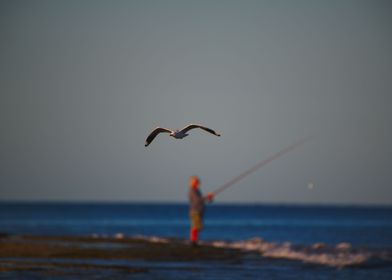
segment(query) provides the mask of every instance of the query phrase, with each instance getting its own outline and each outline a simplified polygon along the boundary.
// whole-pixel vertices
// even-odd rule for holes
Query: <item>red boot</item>
[[[192,228],[190,234],[190,239],[191,243],[193,246],[197,246],[198,244],[198,233],[199,233],[198,229],[194,228]]]

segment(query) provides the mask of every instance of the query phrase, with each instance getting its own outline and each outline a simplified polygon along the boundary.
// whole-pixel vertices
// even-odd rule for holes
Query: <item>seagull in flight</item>
[[[199,128],[217,136],[221,136],[219,134],[213,130],[204,126],[197,124],[189,124],[189,125],[180,130],[171,130],[166,128],[158,127],[156,128],[150,133],[145,142],[145,147],[147,147],[155,138],[159,133],[169,133],[169,136],[171,136],[177,139],[181,139],[189,135],[187,132],[192,129]]]

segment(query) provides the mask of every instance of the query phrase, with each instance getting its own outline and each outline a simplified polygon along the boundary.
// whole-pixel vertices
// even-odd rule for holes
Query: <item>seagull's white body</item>
[[[176,131],[172,131],[169,136],[171,136],[177,139],[182,139],[187,136],[190,135],[180,130],[174,130]]]
[[[188,131],[195,128],[199,128],[217,136],[221,136],[213,130],[204,126],[196,124],[191,124],[187,126],[180,130],[171,130],[166,128],[158,127],[153,130],[149,135],[146,140],[145,144],[146,148],[154,139],[158,134],[163,133],[169,133],[169,136],[171,136],[176,139],[182,139],[189,135],[190,134],[187,134]]]

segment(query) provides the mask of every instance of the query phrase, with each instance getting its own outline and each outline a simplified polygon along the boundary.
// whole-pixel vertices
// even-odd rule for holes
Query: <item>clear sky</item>
[[[312,141],[266,166],[216,197],[218,202],[392,204],[392,174],[391,170],[392,116],[392,1],[155,1],[8,1],[0,0],[0,200],[130,201],[186,201],[188,176],[195,174],[201,176],[204,193],[214,189],[261,160],[304,137],[313,135]],[[202,123],[222,133],[220,138],[196,130],[185,140],[176,140],[164,135],[160,136],[146,149],[143,142],[153,127],[181,128],[191,122]],[[314,188],[308,188],[310,182],[314,182]]]

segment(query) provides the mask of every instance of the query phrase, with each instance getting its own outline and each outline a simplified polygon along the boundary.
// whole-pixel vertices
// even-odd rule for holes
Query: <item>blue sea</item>
[[[380,279],[392,279],[392,207],[271,205],[247,204],[210,204],[205,214],[205,226],[201,236],[203,242],[212,246],[236,248],[260,252],[260,258],[252,258],[236,264],[199,262],[197,271],[182,271],[183,267],[191,264],[181,263],[178,274],[162,274],[159,268],[163,266],[176,267],[176,263],[156,264],[157,268],[153,274],[136,276],[140,279],[319,279],[369,279],[373,277]],[[188,204],[160,203],[11,203],[1,202],[0,207],[0,231],[11,235],[100,236],[114,236],[119,234],[130,237],[135,236],[166,238],[188,239],[189,230]],[[171,273],[177,271],[172,268]]]

